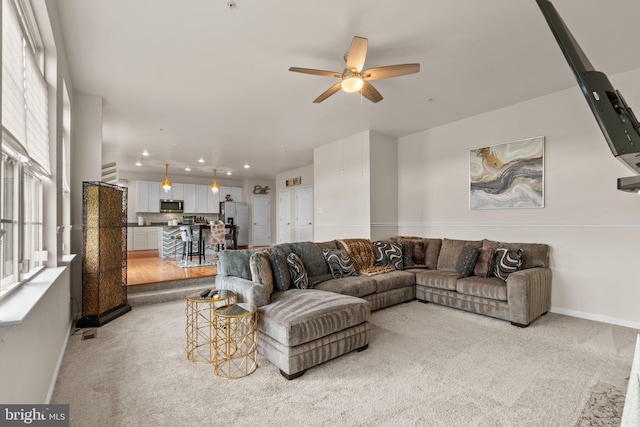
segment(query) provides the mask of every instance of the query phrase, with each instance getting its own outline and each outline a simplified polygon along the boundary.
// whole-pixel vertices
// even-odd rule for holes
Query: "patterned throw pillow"
[[[472,246],[464,246],[458,258],[456,264],[456,271],[460,277],[466,277],[470,276],[473,272],[475,266],[478,259],[479,253],[479,248]]]
[[[335,279],[351,276],[356,276],[357,272],[353,263],[348,254],[344,250],[326,249],[323,252],[325,259],[330,269],[332,277]]]
[[[523,251],[519,249],[510,250],[506,248],[499,247],[496,250],[494,271],[494,275],[499,278],[506,281],[508,276],[512,273],[519,270],[522,264],[522,257]]]
[[[481,247],[479,250],[479,254],[478,259],[474,268],[473,275],[480,277],[489,277],[493,275],[495,258],[495,249],[491,247]]]
[[[399,242],[401,246],[401,250],[403,257],[403,267],[408,268],[413,267],[415,264],[413,260],[413,242],[406,240]]]
[[[301,259],[294,253],[290,253],[287,257],[287,262],[292,280],[294,286],[299,289],[307,289],[309,286],[309,282],[307,273],[303,263]]]
[[[394,243],[386,241],[377,241],[373,242],[373,246],[375,257],[375,266],[392,266],[397,270],[403,270],[404,265],[402,248],[398,245]]]
[[[270,256],[267,251],[261,251],[259,252],[254,252],[250,258],[250,269],[253,283],[254,282],[262,284],[266,287],[269,294],[273,293],[274,287],[273,273],[271,267]]]

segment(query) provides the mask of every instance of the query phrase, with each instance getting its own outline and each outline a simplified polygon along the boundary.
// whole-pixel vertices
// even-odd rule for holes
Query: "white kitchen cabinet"
[[[184,196],[184,213],[196,213],[196,201],[195,184],[184,184],[184,190],[183,188]]]
[[[130,227],[133,231],[130,236],[133,237],[132,246],[132,250],[157,250],[159,246],[158,247],[159,233],[159,227]],[[128,251],[129,249],[129,241],[128,243]]]
[[[134,249],[134,232],[136,227],[127,227],[127,251],[135,250]]]
[[[178,183],[172,183],[172,187],[167,193],[161,188],[160,195],[160,199],[167,200],[184,200],[184,184]]]
[[[195,213],[199,213],[201,214],[208,213],[208,193],[210,193],[209,186],[205,185],[195,185],[195,204],[196,208]]]
[[[219,192],[214,194],[213,192],[209,190],[208,193],[208,213],[218,214],[220,210],[219,202],[220,200],[220,190]]]
[[[159,204],[161,187],[160,186],[160,182],[154,181],[140,181],[136,181],[136,212],[160,213],[160,206]]]
[[[221,186],[219,194],[220,202],[225,200],[226,195],[231,195],[232,201],[237,202],[243,202],[243,188],[239,187],[233,187]]]

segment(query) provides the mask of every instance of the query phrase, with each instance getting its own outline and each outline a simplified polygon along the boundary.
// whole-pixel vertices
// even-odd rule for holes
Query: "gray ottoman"
[[[284,377],[290,380],[303,375],[306,369],[354,350],[362,351],[367,348],[370,337],[370,310],[368,302],[360,298],[314,289],[293,289],[288,291],[272,293],[270,304],[259,307],[259,354],[277,366]]]

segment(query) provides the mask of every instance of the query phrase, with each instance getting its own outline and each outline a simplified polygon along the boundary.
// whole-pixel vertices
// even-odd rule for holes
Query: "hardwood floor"
[[[163,259],[159,257],[157,251],[134,251],[128,252],[127,263],[127,281],[129,286],[175,280],[214,276],[217,274],[217,266],[210,266],[183,268],[176,266],[173,259]]]

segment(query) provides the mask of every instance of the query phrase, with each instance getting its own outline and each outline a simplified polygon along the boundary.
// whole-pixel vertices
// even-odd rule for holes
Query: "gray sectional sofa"
[[[342,251],[348,253],[354,264],[372,262],[369,247],[380,244],[361,239],[336,240],[320,243],[306,242],[281,244],[265,249],[220,252],[216,288],[235,290],[240,301],[256,304],[259,308],[259,354],[275,364],[285,378],[292,379],[302,375],[306,369],[354,350],[367,349],[371,333],[370,320],[371,311],[415,299],[449,306],[509,321],[516,326],[524,327],[549,310],[551,302],[551,271],[549,267],[549,246],[544,244],[495,242],[488,240],[474,241],[397,236],[381,246],[390,249],[391,256],[401,248],[403,262],[390,263],[386,252],[378,250],[375,263],[384,267],[361,268],[358,275],[344,277],[328,264],[325,251]],[[465,271],[460,275],[460,264],[469,264],[468,254],[483,253],[492,255],[500,247],[503,253],[521,251],[521,265],[504,280],[479,269],[480,259],[475,267],[483,277]],[[299,272],[289,269],[292,253],[304,264],[306,279],[299,290],[293,282]],[[263,257],[266,250],[270,268],[256,272],[252,267],[252,255],[260,251]],[[367,254],[354,253],[354,248]],[[352,240],[360,245],[349,245]]]

